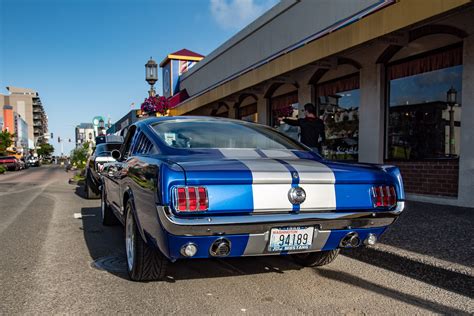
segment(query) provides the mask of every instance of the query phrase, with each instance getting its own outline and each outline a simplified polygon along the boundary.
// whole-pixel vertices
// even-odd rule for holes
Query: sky
[[[92,122],[93,117],[100,115],[116,121],[133,108],[138,108],[147,94],[149,87],[145,80],[145,63],[152,56],[159,64],[167,54],[184,48],[207,55],[256,18],[276,4],[279,0],[0,0],[0,93],[7,94],[6,85],[35,89],[39,93],[49,121],[49,131],[55,135],[50,142],[56,149],[55,154],[60,154],[60,146],[57,142],[58,136],[71,142],[64,142],[64,154],[73,149],[75,140],[74,127],[83,122]],[[161,71],[159,81],[155,86],[161,95]]]

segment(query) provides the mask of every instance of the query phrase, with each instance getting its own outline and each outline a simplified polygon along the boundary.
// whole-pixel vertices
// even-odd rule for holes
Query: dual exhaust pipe
[[[344,236],[340,242],[339,247],[342,248],[354,248],[359,246],[363,243],[365,245],[369,246],[374,245],[377,241],[377,237],[375,234],[369,233],[366,238],[362,241],[357,232],[350,232]],[[231,250],[231,244],[229,240],[225,238],[217,238],[211,245],[209,249],[210,255],[214,257],[225,257],[229,255]],[[192,257],[196,254],[198,249],[196,244],[192,243],[189,243],[182,246],[181,250],[181,254],[186,257]]]
[[[360,238],[357,232],[350,232],[342,239],[339,245],[342,248],[354,248],[360,246],[362,243]],[[369,233],[366,238],[363,242],[364,245],[370,246],[374,245],[377,241],[377,237],[375,234]]]
[[[224,238],[217,238],[211,245],[209,249],[210,255],[214,257],[225,257],[229,255],[231,250],[231,243],[228,239]],[[181,247],[180,253],[185,257],[192,257],[196,254],[198,250],[198,246],[193,243],[187,243]]]

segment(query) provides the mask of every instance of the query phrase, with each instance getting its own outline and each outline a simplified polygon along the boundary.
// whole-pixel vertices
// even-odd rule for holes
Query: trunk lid
[[[298,157],[297,153],[288,151],[276,153],[272,155],[255,156],[240,150],[240,155],[218,157],[210,155],[175,156],[170,158],[185,171],[186,185],[191,186],[207,186],[208,192],[210,213],[223,213],[278,212],[357,210],[365,210],[373,208],[370,189],[374,183],[386,183],[387,179],[385,172],[372,166],[343,164]],[[301,205],[293,205],[290,201],[288,195],[291,188],[299,186],[306,192],[306,199]]]

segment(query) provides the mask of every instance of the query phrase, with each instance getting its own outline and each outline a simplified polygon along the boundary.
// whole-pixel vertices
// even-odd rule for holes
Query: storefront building
[[[175,92],[187,96],[171,111],[171,115],[208,115],[229,117],[271,125],[298,139],[298,128],[279,124],[278,116],[302,116],[302,108],[308,101],[316,105],[320,118],[325,121],[327,139],[323,148],[323,154],[327,159],[371,163],[393,164],[400,167],[410,199],[474,207],[474,131],[471,126],[474,118],[474,3],[468,0],[368,0],[341,2],[284,0],[203,59],[180,77],[180,83]]]

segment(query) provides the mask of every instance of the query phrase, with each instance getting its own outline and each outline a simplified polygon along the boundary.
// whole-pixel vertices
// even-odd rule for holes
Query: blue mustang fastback
[[[404,208],[404,191],[399,169],[394,166],[339,163],[325,160],[300,143],[266,126],[235,120],[207,117],[163,117],[143,120],[131,126],[120,151],[113,152],[116,162],[106,164],[103,174],[101,207],[103,225],[111,225],[120,222],[125,226],[125,243],[128,269],[131,279],[139,281],[160,279],[165,275],[166,265],[179,259],[191,258],[232,257],[270,255],[289,255],[298,263],[305,266],[318,266],[327,264],[334,260],[341,248],[350,248],[375,244],[387,227],[394,222]]]

